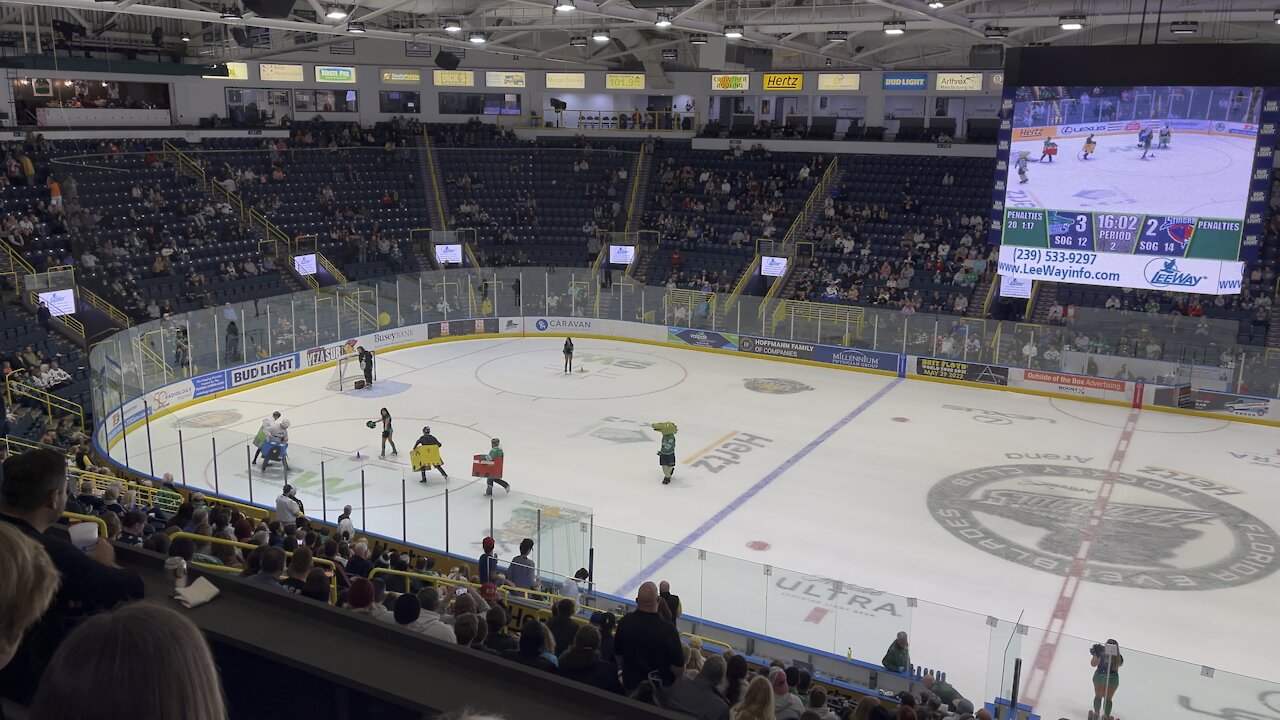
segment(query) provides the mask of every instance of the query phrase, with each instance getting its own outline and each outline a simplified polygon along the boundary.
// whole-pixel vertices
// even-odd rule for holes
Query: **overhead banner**
[[[927,89],[927,73],[919,72],[888,72],[883,74],[882,83],[882,89],[888,91],[923,91]]]
[[[226,80],[249,80],[249,75],[248,64],[244,62],[226,62],[225,65],[227,69],[227,75],[223,76],[211,76],[209,75],[201,76],[205,79]]]
[[[409,84],[416,85],[421,83],[421,73],[420,69],[414,68],[381,68],[380,73],[380,82],[383,84]]]
[[[304,70],[301,64],[260,63],[259,66],[260,80],[270,82],[304,82],[305,78]]]
[[[1085,250],[1062,250],[1002,245],[999,252],[998,272],[1002,279],[1008,277],[1031,281],[1037,280],[1102,286],[1217,295],[1241,294],[1244,262],[1197,258],[1170,257],[1110,252],[1099,253]]]
[[[526,87],[526,74],[522,71],[486,71],[486,86],[498,88],[522,88]]]
[[[860,88],[860,74],[856,73],[820,73],[818,76],[818,89],[830,91],[858,91]]]
[[[323,66],[317,65],[315,68],[315,81],[319,83],[330,83],[353,84],[356,82],[356,68],[349,66]]]
[[[803,74],[797,73],[766,73],[763,77],[762,85],[764,91],[798,91],[803,89]]]
[[[750,76],[747,74],[711,74],[711,87],[712,91],[746,91],[750,89]]]
[[[548,89],[585,89],[585,73],[577,72],[547,72],[545,75],[545,87]]]
[[[939,91],[981,91],[983,87],[983,74],[976,72],[938,72],[935,77],[935,89]]]
[[[437,69],[433,71],[433,82],[436,87],[470,87],[474,86],[474,71],[468,70],[445,70]]]
[[[644,90],[646,86],[645,83],[645,75],[642,73],[606,73],[605,79],[606,81],[605,87],[609,90]]]

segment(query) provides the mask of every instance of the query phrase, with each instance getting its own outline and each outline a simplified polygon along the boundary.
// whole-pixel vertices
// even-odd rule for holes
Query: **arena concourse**
[[[1190,720],[1201,715],[1280,719],[1280,672],[1272,656],[1280,519],[1280,325],[1272,318],[1280,263],[1280,177],[1273,166],[1280,85],[1258,73],[1278,62],[1272,9],[1179,7],[1162,14],[1097,1],[1063,14],[1001,2],[747,3],[300,3],[254,0],[228,5],[1,1],[11,51],[0,207],[4,456],[0,502],[0,719],[509,718]]]

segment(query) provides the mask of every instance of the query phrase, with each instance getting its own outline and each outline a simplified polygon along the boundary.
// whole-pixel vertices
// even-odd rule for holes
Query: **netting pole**
[[[218,477],[217,452],[216,445],[216,437],[211,436],[211,442],[213,451],[212,462],[214,473],[215,494],[216,493],[220,494],[218,487],[219,482]]]
[[[365,470],[363,466],[361,468],[361,508],[362,528],[367,527],[366,502],[366,491]]]
[[[274,344],[271,332],[272,327],[270,317],[271,303],[269,299],[267,302],[266,315],[266,322],[264,332],[264,339],[266,343],[267,356],[269,357],[274,354]]]
[[[419,324],[426,322],[424,317],[425,309],[423,305],[424,300],[423,291],[423,281],[422,274],[419,272],[418,279],[419,301],[418,305],[419,309]]]
[[[402,473],[402,537],[405,542],[408,543],[407,524],[407,506],[406,483],[403,471]]]
[[[489,512],[490,516],[489,529],[489,536],[494,536],[494,512],[493,505],[494,501],[492,496],[490,496],[489,501]]]
[[[122,386],[122,391],[120,395],[121,401],[119,412],[121,420],[121,437],[123,445],[125,461],[127,467],[130,463],[127,437],[128,435],[128,428],[125,422],[126,418],[124,411],[124,394]]]
[[[535,566],[539,568],[543,567],[541,560],[541,555],[543,543],[542,532],[542,512],[540,508],[536,512],[536,523],[535,536],[537,539],[536,543]],[[534,580],[536,585],[536,576]]]
[[[291,331],[293,351],[297,351],[297,342],[299,333],[297,328],[296,313],[296,302],[292,293],[289,297],[290,301],[290,306],[291,316],[290,320],[292,332]]]
[[[183,437],[183,432],[180,427],[178,431],[179,445],[178,443],[180,459],[180,472],[183,484],[186,485],[187,481],[185,469],[185,451]]]
[[[445,538],[445,551],[447,555],[450,552],[449,535],[449,521],[450,517],[449,508],[449,489],[445,488],[445,514],[444,518]]]
[[[144,421],[148,443],[148,456],[150,472],[151,477],[155,477],[154,464],[154,458],[152,444],[152,439],[150,425],[150,410],[148,401],[144,401]]]
[[[240,310],[240,336],[242,348],[241,349],[240,362],[242,363],[246,361],[247,355],[247,341],[248,331],[247,320],[242,306]]]
[[[327,503],[326,480],[326,470],[325,466],[326,462],[322,460],[320,467],[321,488],[322,508],[322,521],[327,522]]]

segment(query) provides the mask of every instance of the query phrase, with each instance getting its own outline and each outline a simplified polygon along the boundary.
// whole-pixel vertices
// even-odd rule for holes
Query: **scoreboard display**
[[[1280,111],[1280,91],[1273,87],[1217,86],[1010,85],[1003,99],[990,241],[1000,245],[998,273],[1006,278],[1218,294],[1237,294],[1243,289],[1244,262],[1256,259],[1270,185]]]

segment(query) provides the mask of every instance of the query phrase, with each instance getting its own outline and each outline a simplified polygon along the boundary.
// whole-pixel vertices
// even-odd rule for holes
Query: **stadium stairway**
[[[1059,283],[1040,282],[1035,292],[1034,302],[1029,320],[1030,322],[1042,324],[1050,324],[1049,311],[1052,305],[1059,299]],[[1051,322],[1056,323],[1061,322],[1061,318],[1056,318]]]
[[[420,173],[423,181],[420,185],[427,201],[427,207],[431,230],[447,230],[445,210],[442,205],[443,195],[441,188],[439,163],[436,153],[432,152],[430,137],[425,132],[421,137],[415,139],[415,146],[421,150],[417,153]],[[419,248],[415,247],[415,255],[419,256],[420,267],[435,267],[434,261],[424,263]]]
[[[989,271],[979,281],[971,295],[969,303],[964,316],[977,318],[986,317],[990,311],[986,306],[986,300],[989,293],[994,292],[992,287],[996,280],[997,274]]]

